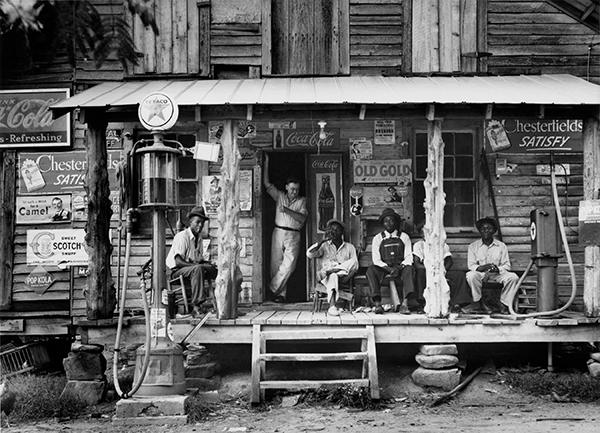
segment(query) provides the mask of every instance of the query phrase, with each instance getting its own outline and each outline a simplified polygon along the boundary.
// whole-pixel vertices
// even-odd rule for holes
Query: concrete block
[[[103,380],[106,369],[106,360],[101,353],[77,352],[70,352],[67,358],[63,358],[63,366],[68,380],[95,381]]]
[[[138,397],[119,400],[116,405],[116,418],[123,419],[130,418],[159,417],[168,416],[185,415],[185,403],[188,397],[180,394],[175,396]]]
[[[591,353],[590,358],[594,360],[595,361],[600,362],[600,352],[594,352],[596,353]]]
[[[103,400],[107,387],[106,381],[86,381],[68,380],[68,381],[62,393],[60,399],[65,398],[74,399],[78,401],[86,403],[88,405],[93,405],[97,404]]]
[[[111,423],[115,426],[149,425],[155,426],[174,425],[187,425],[187,415],[160,416],[152,417],[146,417],[124,418],[119,417],[115,415]]]
[[[192,365],[194,366],[188,365],[185,369],[185,378],[209,378],[214,376],[218,370],[218,362],[211,362],[201,365]]]
[[[588,369],[591,376],[595,378],[600,377],[600,362],[594,362],[588,364]]]
[[[192,352],[186,351],[187,353],[186,360],[186,364],[190,366],[194,365],[195,366],[206,364],[212,362],[212,355],[208,351],[202,352]]]
[[[416,354],[415,358],[419,365],[425,368],[432,369],[441,369],[455,366],[459,361],[457,357],[452,355],[430,355]]]
[[[457,355],[458,353],[457,346],[453,344],[440,344],[436,345],[420,345],[420,353],[424,355]]]
[[[458,368],[439,370],[427,369],[419,366],[412,374],[412,379],[415,384],[421,386],[428,386],[441,388],[447,391],[451,390],[459,384],[461,376],[460,372]]]

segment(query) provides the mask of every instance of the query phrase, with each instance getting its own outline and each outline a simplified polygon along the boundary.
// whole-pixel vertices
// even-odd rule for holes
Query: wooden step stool
[[[290,331],[263,331],[260,324],[255,324],[253,328],[252,359],[251,403],[259,403],[264,400],[264,389],[301,389],[318,388],[324,385],[341,385],[348,384],[370,388],[371,398],[376,400],[380,399],[378,380],[378,376],[374,330],[372,325],[330,329],[315,330],[306,328]],[[362,360],[362,378],[327,380],[265,380],[266,362],[271,361],[355,361]],[[267,341],[334,340],[362,339],[360,352],[314,353],[267,353]]]

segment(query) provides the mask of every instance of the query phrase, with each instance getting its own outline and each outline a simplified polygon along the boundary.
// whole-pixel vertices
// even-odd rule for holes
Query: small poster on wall
[[[376,120],[374,123],[374,143],[377,145],[390,145],[395,143],[395,121],[391,120]]]
[[[59,195],[18,196],[16,196],[16,224],[22,224],[64,223],[71,221],[72,217],[71,194],[63,194]]]
[[[202,198],[203,206],[207,215],[216,215],[219,206],[221,202],[221,195],[222,191],[221,182],[221,176],[212,175],[210,176],[203,176],[202,191]]]
[[[349,138],[350,146],[350,154],[351,160],[361,160],[365,159],[370,160],[373,156],[373,150],[372,141],[368,140],[364,137],[358,138]]]

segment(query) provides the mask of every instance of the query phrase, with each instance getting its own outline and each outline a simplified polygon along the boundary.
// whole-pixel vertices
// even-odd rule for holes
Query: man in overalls
[[[368,280],[370,291],[369,295],[374,303],[376,314],[383,314],[384,309],[381,303],[381,284],[387,275],[395,282],[398,298],[402,300],[401,304],[396,306],[396,311],[402,314],[410,314],[410,309],[418,309],[418,304],[414,293],[413,272],[413,258],[410,237],[400,229],[402,217],[390,208],[385,208],[379,218],[379,223],[386,229],[374,237],[372,245],[372,265],[367,269],[366,276]]]

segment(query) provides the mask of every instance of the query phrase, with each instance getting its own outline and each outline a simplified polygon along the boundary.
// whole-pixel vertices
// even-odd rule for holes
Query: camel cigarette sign
[[[0,148],[65,147],[70,145],[70,116],[66,115],[54,120],[49,107],[69,98],[69,89],[31,89],[29,90],[20,90],[0,91]]]

